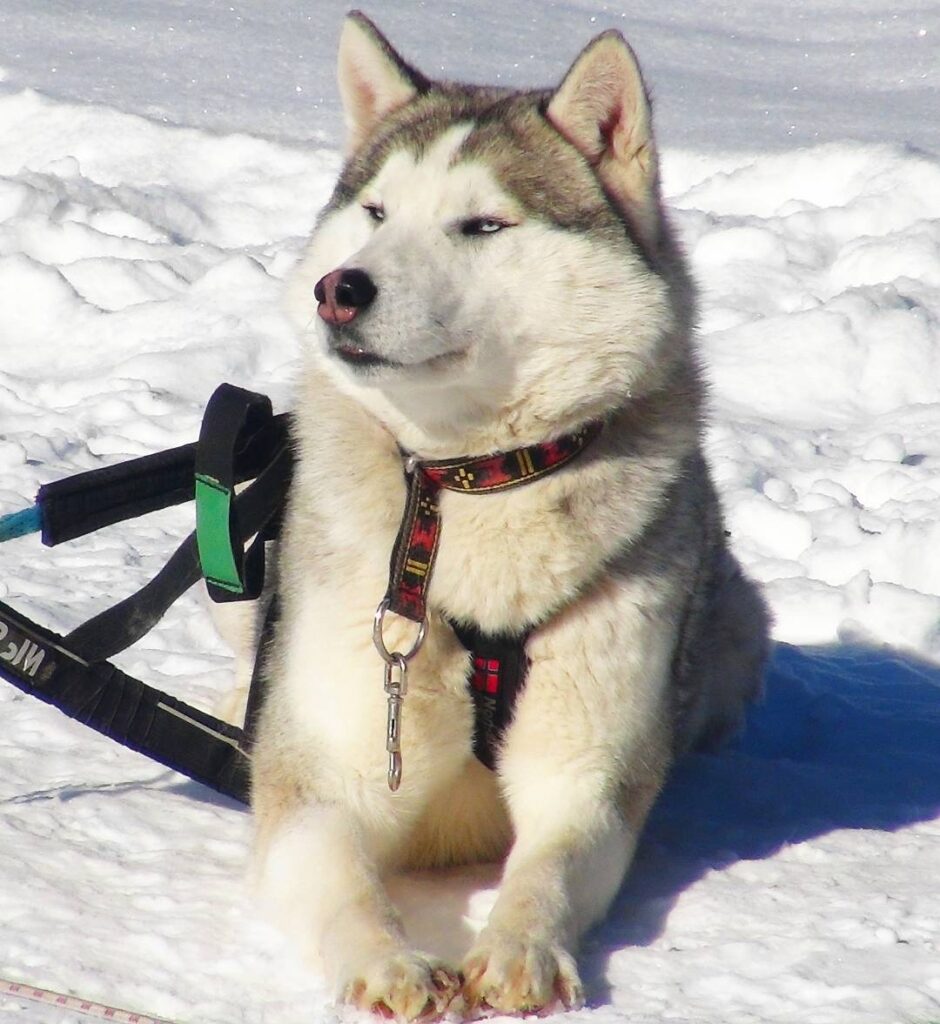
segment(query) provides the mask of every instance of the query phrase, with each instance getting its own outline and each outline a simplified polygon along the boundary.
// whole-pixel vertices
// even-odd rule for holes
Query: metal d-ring
[[[396,664],[399,657],[407,663],[416,655],[423,643],[427,633],[428,621],[426,616],[419,625],[418,633],[410,649],[405,652],[391,652],[387,649],[384,639],[383,631],[385,615],[390,609],[390,600],[386,597],[379,605],[375,614],[373,626],[373,642],[378,652],[387,665]]]

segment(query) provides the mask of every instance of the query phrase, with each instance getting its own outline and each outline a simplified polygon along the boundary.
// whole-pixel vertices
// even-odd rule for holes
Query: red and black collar
[[[416,622],[425,622],[427,614],[427,594],[442,527],[438,498],[441,489],[471,494],[485,494],[503,491],[541,478],[562,468],[579,455],[602,432],[602,421],[593,421],[571,433],[547,442],[482,456],[432,461],[418,461],[408,455],[405,463],[409,486],[405,510],[391,558],[389,585],[385,600],[389,609]]]

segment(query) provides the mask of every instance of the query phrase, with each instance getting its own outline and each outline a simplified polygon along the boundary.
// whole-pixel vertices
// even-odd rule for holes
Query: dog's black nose
[[[356,308],[361,310],[369,305],[374,299],[377,294],[378,289],[367,272],[360,269],[341,270],[341,277],[336,287],[336,297],[339,304]]]
[[[350,322],[361,311],[370,305],[378,293],[378,288],[366,271],[356,268],[335,270],[321,278],[314,287],[314,295],[318,303],[318,313],[322,319],[331,324],[344,324]]]

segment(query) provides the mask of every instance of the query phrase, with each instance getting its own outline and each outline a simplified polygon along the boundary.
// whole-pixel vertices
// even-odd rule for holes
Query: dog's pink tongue
[[[347,324],[354,319],[358,312],[357,308],[353,306],[348,306],[337,304],[333,296],[328,296],[325,300],[319,303],[317,310],[319,316],[327,323],[337,325]]]

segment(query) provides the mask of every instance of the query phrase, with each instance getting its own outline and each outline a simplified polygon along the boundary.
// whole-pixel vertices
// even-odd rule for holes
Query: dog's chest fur
[[[499,493],[471,494],[440,492],[441,538],[429,591],[429,610],[452,620],[476,625],[488,633],[515,634],[542,622],[575,598],[610,559],[646,525],[676,467],[674,462],[667,471],[653,458],[619,457],[616,422],[566,469],[552,476]],[[352,595],[349,614],[359,620],[369,620],[387,588],[390,559],[404,511],[407,487],[403,456],[391,435],[367,412],[320,377],[316,386],[317,420],[310,419],[309,436],[301,435],[300,474],[292,501],[290,534],[298,551],[285,553],[288,580],[295,564],[307,564],[307,553],[315,551],[302,585]]]

